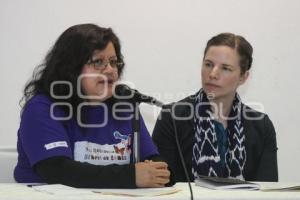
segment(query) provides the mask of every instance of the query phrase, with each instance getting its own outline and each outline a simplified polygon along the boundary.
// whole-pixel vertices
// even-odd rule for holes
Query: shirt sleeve
[[[89,163],[83,163],[69,159],[65,157],[53,157],[37,163],[35,167],[37,172],[42,178],[46,183],[53,184],[62,184],[74,187],[85,188],[136,188],[135,179],[135,164],[120,165],[114,164],[103,166],[94,165]]]
[[[51,112],[51,101],[47,99],[35,99],[32,101],[28,102],[23,111],[21,118],[21,122],[19,132],[20,139],[25,153],[29,160],[31,167],[39,161],[50,157],[59,156],[63,156],[67,157],[72,158],[72,152],[69,141],[67,133],[63,125],[62,121],[55,119],[55,117],[63,116],[64,114],[62,110],[54,109],[52,110],[57,112]]]
[[[176,166],[176,161],[178,160],[177,153],[177,149],[174,132],[174,128],[172,122],[171,114],[167,111],[162,110],[158,118],[157,119],[153,132],[152,137],[154,142],[157,146],[160,154],[164,160],[166,160],[170,169],[175,172]]]

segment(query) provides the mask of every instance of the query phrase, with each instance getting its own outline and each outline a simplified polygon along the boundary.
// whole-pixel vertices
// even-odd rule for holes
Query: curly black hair
[[[25,86],[24,91],[24,95],[20,101],[20,105],[24,107],[31,97],[37,94],[43,94],[49,96],[53,101],[66,102],[70,103],[75,110],[80,103],[85,101],[79,97],[77,93],[77,80],[84,66],[92,57],[94,50],[104,50],[110,41],[114,46],[118,60],[124,63],[119,39],[118,38],[111,28],[106,28],[100,27],[94,24],[79,24],[71,27],[64,31],[59,37],[52,48],[48,52],[42,64],[36,67],[34,71],[31,79]],[[57,84],[52,89],[53,95],[51,95],[51,84],[58,81],[66,81],[72,85],[72,94],[69,98],[63,99],[56,99],[55,97],[70,95],[70,86],[67,84]],[[120,65],[118,68],[118,75],[121,76],[125,65]]]

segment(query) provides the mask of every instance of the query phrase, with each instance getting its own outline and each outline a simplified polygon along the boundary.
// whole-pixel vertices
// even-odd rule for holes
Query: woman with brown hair
[[[175,130],[171,120],[175,120],[176,129],[178,133],[178,139],[187,168],[190,180],[193,180],[202,175],[206,176],[227,177],[251,181],[278,181],[277,156],[276,134],[272,123],[267,115],[254,110],[242,103],[237,91],[238,87],[243,84],[247,80],[252,63],[252,57],[253,49],[249,42],[241,36],[230,33],[222,33],[215,36],[209,40],[204,52],[203,62],[201,71],[202,87],[197,93],[186,98],[176,103],[167,106],[167,109],[163,109],[156,123],[152,137],[159,150],[160,153],[166,160],[171,170],[174,172],[176,181],[187,181],[182,164],[179,157],[179,153],[176,146]]]

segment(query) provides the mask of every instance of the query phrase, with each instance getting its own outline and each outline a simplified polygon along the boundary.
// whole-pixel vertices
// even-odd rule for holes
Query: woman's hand
[[[170,177],[170,171],[166,168],[168,167],[167,163],[163,162],[154,162],[146,160],[145,162],[136,163],[135,165],[136,179],[136,186],[139,187],[162,187],[170,181],[169,179]]]

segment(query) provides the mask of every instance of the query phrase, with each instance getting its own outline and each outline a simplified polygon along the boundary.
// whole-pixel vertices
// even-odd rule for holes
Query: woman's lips
[[[210,83],[206,83],[205,86],[209,89],[215,89],[220,88],[220,86],[215,84]]]

